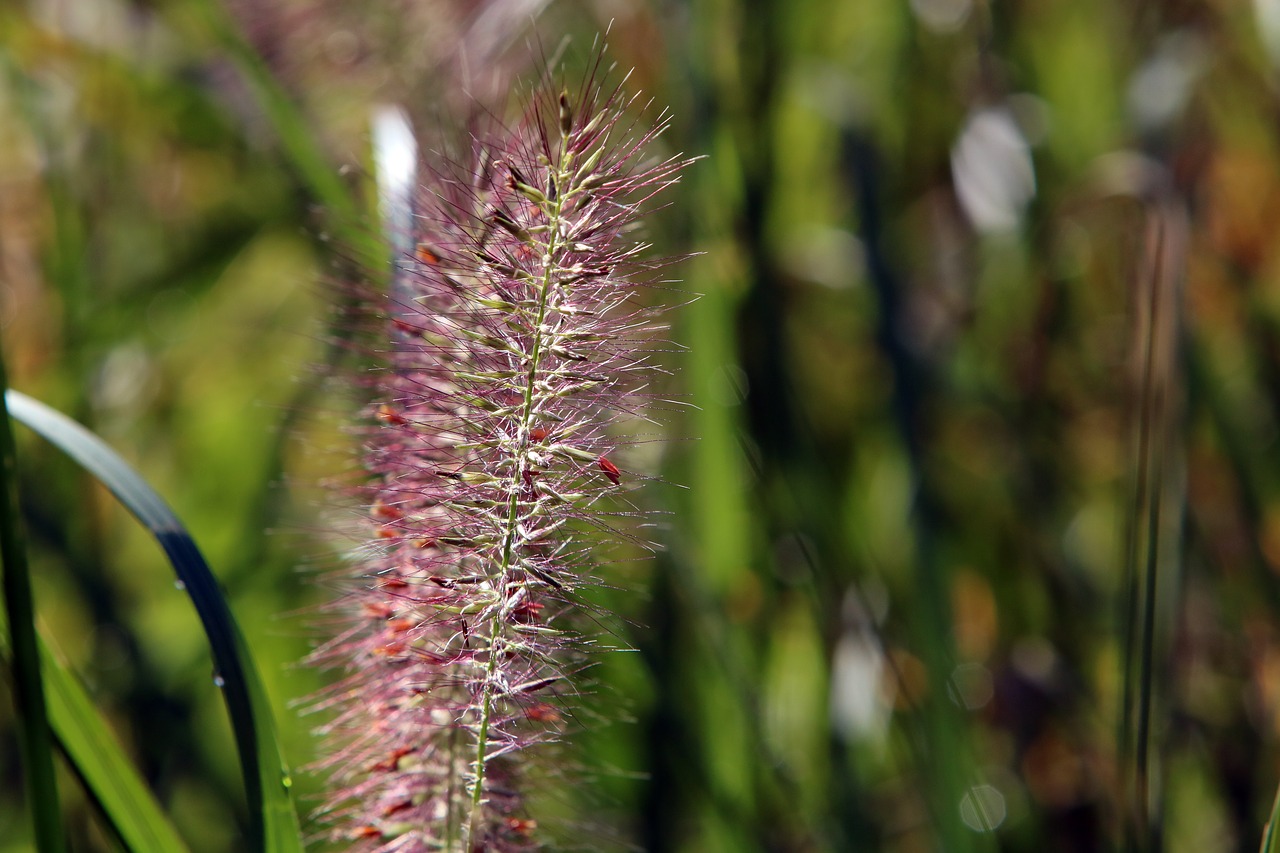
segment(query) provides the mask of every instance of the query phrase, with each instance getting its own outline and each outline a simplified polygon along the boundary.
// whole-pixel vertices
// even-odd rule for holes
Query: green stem
[[[49,726],[40,664],[33,598],[24,542],[18,512],[16,461],[12,428],[3,393],[7,385],[3,362],[0,357],[0,566],[3,570],[2,585],[9,632],[15,697],[21,723],[21,745],[37,850],[41,853],[61,853],[65,847],[52,752],[52,738]]]
[[[468,836],[472,847],[483,824],[482,807],[487,766],[487,742],[494,702],[494,678],[501,648],[505,641],[503,629],[510,614],[509,597],[503,587],[507,573],[512,564],[519,508],[520,487],[525,467],[536,388],[535,384],[543,349],[543,327],[556,264],[554,258],[558,249],[561,213],[567,193],[567,183],[572,156],[567,143],[567,136],[562,132],[560,160],[555,178],[555,184],[563,189],[548,206],[548,237],[543,258],[543,275],[539,286],[537,318],[533,326],[533,341],[530,355],[514,464],[512,470],[501,562],[494,577],[501,601],[491,618],[488,657],[480,709]]]

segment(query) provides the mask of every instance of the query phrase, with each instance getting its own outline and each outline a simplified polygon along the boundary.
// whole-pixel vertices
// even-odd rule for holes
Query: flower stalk
[[[526,814],[521,781],[537,774],[535,746],[560,740],[573,725],[574,674],[582,668],[591,641],[575,630],[578,590],[592,582],[595,531],[612,532],[608,496],[629,490],[636,479],[619,467],[615,420],[645,415],[651,362],[647,347],[661,331],[659,311],[640,295],[660,263],[644,259],[647,247],[629,236],[648,200],[675,181],[684,159],[643,162],[644,151],[666,124],[637,132],[626,117],[636,103],[596,85],[598,65],[575,96],[543,87],[516,124],[476,139],[466,163],[434,163],[417,211],[410,276],[391,298],[391,346],[373,384],[375,402],[364,457],[373,540],[358,560],[361,582],[334,609],[348,623],[339,637],[316,652],[318,663],[347,668],[348,674],[321,702],[338,710],[329,731],[341,746],[328,761],[342,787],[327,808],[343,833],[365,851],[502,851],[540,848],[537,822]]]

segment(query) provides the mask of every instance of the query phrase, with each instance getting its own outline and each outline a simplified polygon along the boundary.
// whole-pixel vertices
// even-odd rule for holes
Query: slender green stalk
[[[1168,618],[1161,605],[1177,601],[1177,543],[1168,541],[1171,520],[1179,511],[1177,496],[1171,489],[1177,442],[1174,372],[1178,354],[1177,271],[1185,246],[1179,212],[1168,198],[1155,202],[1149,216],[1146,267],[1137,305],[1137,332],[1142,347],[1138,394],[1137,463],[1126,567],[1125,671],[1119,756],[1124,775],[1125,850],[1158,851],[1163,848],[1159,750],[1152,744],[1157,705],[1165,688],[1160,674],[1168,653],[1167,640],[1160,636]]]
[[[1156,279],[1155,265],[1162,233],[1154,228],[1155,249],[1149,248],[1149,264],[1141,283],[1137,329],[1143,337],[1141,371],[1139,385],[1135,484],[1128,537],[1125,594],[1125,670],[1123,687],[1120,756],[1126,775],[1126,848],[1139,849],[1149,820],[1148,807],[1149,720],[1151,697],[1151,664],[1156,578],[1161,469],[1157,459],[1155,365],[1157,354],[1156,328],[1160,298],[1160,284]]]
[[[549,206],[547,238],[538,295],[538,310],[525,384],[515,465],[512,470],[501,562],[493,582],[500,589],[512,565],[519,513],[520,486],[528,467],[527,452],[530,442],[538,374],[544,343],[544,331],[549,296],[558,267],[557,260],[565,195],[559,194]],[[483,802],[489,727],[493,711],[494,683],[498,660],[506,640],[505,628],[509,625],[513,596],[506,596],[502,604],[495,608],[490,623],[490,639],[477,740],[468,838],[475,838],[483,818]],[[557,187],[568,187],[571,174],[572,153],[569,148],[567,131],[562,130],[560,137],[560,158],[554,180]]]
[[[28,797],[31,809],[37,850],[41,853],[57,853],[65,848],[52,751],[52,737],[49,727],[36,631],[34,605],[17,498],[16,457],[11,423],[3,392],[7,385],[3,362],[0,356],[0,567],[3,571],[3,588],[13,666],[14,691],[21,724],[21,744]]]

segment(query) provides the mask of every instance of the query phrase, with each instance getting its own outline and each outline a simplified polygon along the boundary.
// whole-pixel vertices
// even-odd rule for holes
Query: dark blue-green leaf
[[[300,832],[290,793],[290,779],[275,733],[271,708],[245,643],[218,584],[188,531],[155,491],[102,440],[71,419],[21,393],[9,389],[5,398],[12,416],[64,451],[104,484],[152,533],[165,551],[176,574],[190,596],[209,639],[214,664],[228,710],[239,753],[252,824],[252,846],[268,853],[302,852]]]

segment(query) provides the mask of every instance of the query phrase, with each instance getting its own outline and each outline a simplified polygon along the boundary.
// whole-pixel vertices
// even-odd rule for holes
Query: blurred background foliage
[[[566,63],[579,68],[600,30],[629,83],[675,111],[668,149],[704,156],[650,227],[663,253],[687,253],[673,326],[671,442],[643,462],[665,479],[646,490],[665,549],[602,594],[631,653],[600,664],[600,705],[625,697],[627,723],[593,729],[583,750],[591,783],[549,793],[577,847],[597,850],[613,835],[644,849],[701,851],[1255,849],[1280,777],[1280,241],[1280,3],[924,0],[493,0],[269,0],[27,0],[0,10],[0,329],[12,384],[89,424],[139,467],[183,516],[222,579],[266,676],[295,767],[315,760],[314,724],[298,706],[324,676],[297,665],[316,640],[317,577],[351,541],[354,514],[324,484],[349,477],[353,458],[342,424],[354,416],[331,282],[381,274],[368,169],[370,105],[403,103],[424,135],[466,113],[469,96],[492,103],[571,37]],[[237,850],[244,816],[227,728],[195,617],[152,543],[85,475],[23,431],[20,464],[42,617],[196,851]],[[29,848],[8,692],[0,709],[0,851]],[[70,777],[63,784],[78,850],[106,846]],[[299,773],[301,807],[313,806],[321,780]]]

